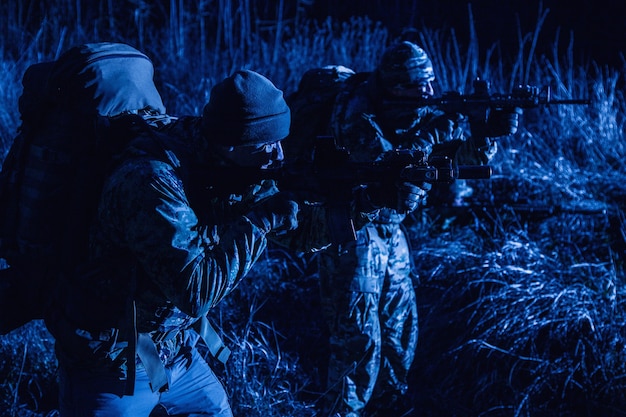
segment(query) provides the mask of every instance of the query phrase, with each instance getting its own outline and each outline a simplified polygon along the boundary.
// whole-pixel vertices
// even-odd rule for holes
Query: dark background
[[[559,53],[565,53],[573,35],[574,58],[579,65],[592,60],[602,65],[625,66],[626,44],[626,0],[371,0],[250,0],[246,2],[232,2],[233,5],[247,4],[254,17],[264,24],[278,20],[290,19],[297,15],[323,20],[329,15],[336,21],[345,21],[354,16],[368,16],[371,20],[380,22],[396,36],[405,27],[449,30],[453,27],[459,41],[467,40],[469,33],[470,9],[480,47],[483,52],[497,42],[503,57],[518,54],[519,34],[528,35],[536,29],[539,17],[549,11],[540,29],[537,50],[541,54],[551,54],[558,34]],[[172,15],[170,7],[179,7],[179,3],[163,0],[146,3],[147,7],[135,7],[135,2],[75,1],[44,2],[33,0],[6,0],[0,3],[0,11],[8,13],[21,31],[27,30],[34,38],[41,26],[41,22],[51,15],[68,27],[76,27],[95,20],[101,21],[98,27],[99,34],[106,33],[109,20],[116,22],[115,33],[126,35],[131,39],[137,35],[137,22],[143,19],[153,27],[167,26]],[[224,2],[212,0],[206,2],[182,2],[184,10],[192,16],[205,16],[208,27],[213,27],[226,18],[220,15]],[[67,15],[67,7],[75,4],[80,11],[80,19],[71,13]],[[12,36],[11,27],[0,26],[0,36]]]
[[[539,53],[551,52],[558,29],[560,49],[565,50],[573,34],[575,58],[578,62],[594,61],[602,65],[623,65],[626,48],[626,0],[475,0],[470,2],[450,0],[405,0],[359,1],[316,0],[310,12],[319,19],[329,14],[342,20],[355,15],[367,15],[386,24],[388,28],[397,30],[407,26],[435,28],[454,28],[460,38],[469,34],[469,8],[470,4],[480,44],[489,46],[498,41],[503,50],[511,49],[515,53],[518,43],[518,33],[527,34],[535,29],[541,11],[549,10],[540,32]]]

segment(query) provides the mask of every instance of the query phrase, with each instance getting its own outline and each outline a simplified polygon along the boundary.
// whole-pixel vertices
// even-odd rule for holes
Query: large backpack
[[[329,65],[323,67],[310,69],[304,73],[295,92],[289,95],[286,99],[291,111],[291,122],[289,138],[282,142],[286,158],[294,160],[310,160],[315,140],[318,136],[330,136],[329,126],[335,98],[346,84],[346,81],[355,75],[355,71],[340,65]]]
[[[22,79],[23,91],[19,101],[21,125],[0,171],[0,257],[6,260],[8,268],[0,270],[0,334],[4,334],[34,319],[42,318],[53,290],[62,276],[70,274],[86,256],[88,247],[88,230],[95,211],[107,167],[112,157],[133,135],[132,130],[143,126],[141,117],[132,114],[165,114],[165,109],[153,81],[154,67],[148,57],[129,45],[117,43],[93,43],[71,48],[56,61],[34,64],[27,69]]]

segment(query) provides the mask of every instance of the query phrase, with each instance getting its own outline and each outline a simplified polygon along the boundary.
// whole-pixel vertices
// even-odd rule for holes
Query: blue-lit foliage
[[[420,416],[609,416],[626,414],[626,364],[624,248],[625,156],[626,100],[624,96],[626,64],[609,68],[592,62],[578,63],[575,40],[550,33],[552,45],[537,45],[549,12],[539,9],[535,27],[520,27],[516,48],[503,50],[501,43],[481,45],[470,14],[468,33],[419,25],[413,36],[434,58],[437,91],[468,90],[477,74],[491,81],[493,91],[508,92],[517,84],[550,85],[558,98],[590,97],[591,106],[562,106],[526,110],[518,134],[501,140],[493,164],[494,178],[472,182],[471,209],[446,213],[418,210],[408,222],[416,267],[420,277],[415,281],[420,311],[420,340],[409,393]],[[60,0],[42,9],[40,2],[9,1],[0,6],[3,43],[0,47],[0,141],[3,156],[19,123],[17,104],[22,73],[30,63],[51,59],[74,44],[103,40],[124,41],[142,49],[154,59],[158,86],[170,114],[199,114],[212,85],[239,67],[263,72],[288,94],[308,68],[325,64],[342,64],[359,71],[371,70],[393,37],[388,27],[370,18],[307,20],[308,1],[270,3],[252,0],[237,2],[212,0],[156,2],[133,1],[114,7],[111,1],[94,2],[98,7],[87,7],[88,2]],[[234,354],[225,369],[217,368],[229,389],[235,416],[313,416],[325,383],[325,325],[320,318],[314,255],[301,257],[271,247],[244,284],[213,312],[212,319],[221,325]],[[39,322],[1,338],[0,407],[9,416],[51,416],[55,407],[55,366],[50,337]]]

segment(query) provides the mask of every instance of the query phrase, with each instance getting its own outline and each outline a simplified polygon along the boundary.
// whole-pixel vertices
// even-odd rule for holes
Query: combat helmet
[[[424,50],[415,44],[407,41],[403,41],[390,47],[384,52],[379,65],[378,71],[383,87],[388,89],[400,87],[408,88],[434,81],[435,77],[432,62]]]

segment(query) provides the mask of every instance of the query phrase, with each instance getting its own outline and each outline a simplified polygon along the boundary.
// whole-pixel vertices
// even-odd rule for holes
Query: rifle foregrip
[[[456,179],[489,179],[492,173],[492,169],[490,166],[476,165],[464,165],[458,166]]]

